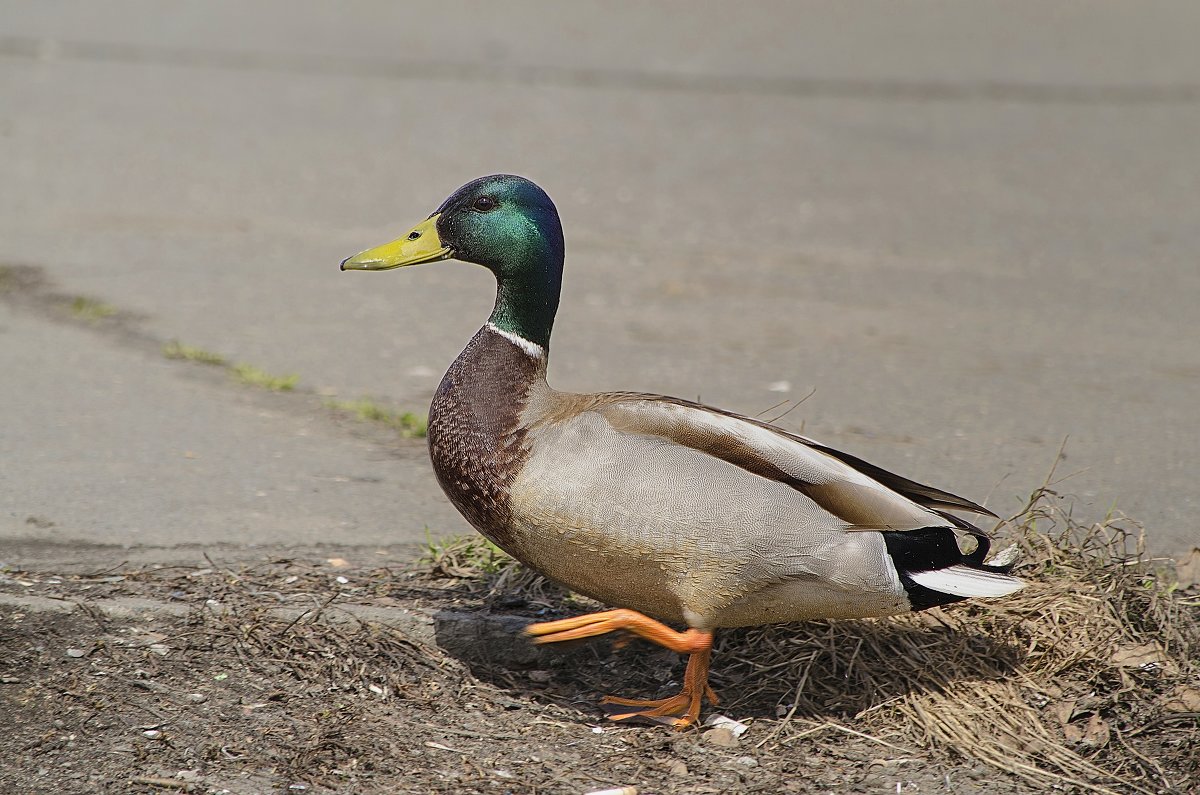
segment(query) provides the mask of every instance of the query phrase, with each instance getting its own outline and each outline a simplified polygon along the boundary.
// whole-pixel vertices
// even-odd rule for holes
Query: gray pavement
[[[393,442],[385,452],[376,438],[349,433],[325,411],[310,411],[302,402],[233,385],[227,376],[163,358],[157,351],[116,345],[86,329],[58,324],[0,305],[0,369],[23,377],[6,379],[0,389],[5,407],[5,446],[22,452],[19,458],[6,456],[6,487],[0,501],[6,535],[47,541],[60,551],[77,541],[156,548],[354,544],[379,547],[396,543],[391,517],[398,517],[406,540],[422,537],[423,522],[441,528],[458,518],[441,499],[421,441]]]
[[[491,277],[475,267],[450,262],[384,275],[338,273],[340,258],[404,231],[462,182],[486,172],[515,171],[539,181],[558,202],[567,228],[568,268],[550,375],[560,389],[628,388],[682,395],[750,414],[813,393],[783,424],[896,470],[1012,512],[1044,478],[1065,436],[1077,515],[1098,518],[1114,506],[1145,523],[1153,550],[1178,554],[1198,542],[1200,397],[1200,206],[1200,6],[1190,3],[758,3],[735,13],[725,4],[192,2],[0,2],[0,263],[38,266],[64,295],[91,295],[133,314],[146,339],[178,339],[275,372],[298,372],[311,395],[294,399],[251,392],[108,334],[61,322],[29,305],[0,310],[0,561],[6,543],[172,546],[402,543],[466,527],[440,497],[418,444],[364,435],[319,410],[319,395],[370,396],[423,410],[442,371],[491,308]]]

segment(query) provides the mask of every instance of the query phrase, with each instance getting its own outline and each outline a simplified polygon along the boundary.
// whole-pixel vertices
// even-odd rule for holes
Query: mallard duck
[[[605,697],[615,720],[643,718],[683,728],[697,721],[703,700],[718,701],[707,681],[713,634],[716,629],[824,618],[859,618],[901,614],[974,597],[1001,597],[1023,587],[1006,566],[984,563],[989,546],[985,534],[948,510],[993,515],[972,501],[912,481],[769,423],[686,400],[633,392],[579,394],[556,391],[546,381],[549,345],[559,300],[564,258],[564,234],[556,207],[541,187],[522,177],[494,174],[462,186],[405,236],[342,261],[341,270],[379,271],[452,258],[488,267],[497,279],[497,297],[491,316],[450,367],[432,400],[427,437],[434,471],[449,500],[477,530],[525,565],[614,609],[527,627],[537,644],[567,641],[625,630],[689,657],[680,694],[656,700]],[[962,552],[958,536],[976,538],[973,550]]]

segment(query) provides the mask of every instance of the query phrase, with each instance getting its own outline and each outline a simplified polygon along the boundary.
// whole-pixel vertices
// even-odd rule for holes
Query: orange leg
[[[534,624],[526,628],[526,633],[535,636],[535,643],[549,643],[592,637],[619,630],[625,630],[677,652],[690,654],[681,692],[676,696],[655,700],[626,699],[613,696],[605,696],[600,703],[641,708],[609,715],[611,720],[619,721],[635,718],[643,718],[672,725],[679,730],[697,721],[703,699],[715,705],[718,699],[708,684],[708,673],[713,632],[694,629],[679,632],[636,611],[619,609],[561,620]]]

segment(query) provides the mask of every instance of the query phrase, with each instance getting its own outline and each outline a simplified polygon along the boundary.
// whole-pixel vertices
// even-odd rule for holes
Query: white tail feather
[[[1024,587],[1025,583],[1020,579],[1002,574],[975,569],[962,565],[954,565],[947,568],[909,574],[910,578],[918,584],[932,590],[951,595],[965,597],[997,597],[1009,595]]]

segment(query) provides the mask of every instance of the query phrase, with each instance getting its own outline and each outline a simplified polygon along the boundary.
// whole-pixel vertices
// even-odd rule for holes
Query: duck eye
[[[495,200],[487,196],[481,196],[474,201],[472,205],[473,209],[482,212],[487,212],[493,209],[497,206]]]

